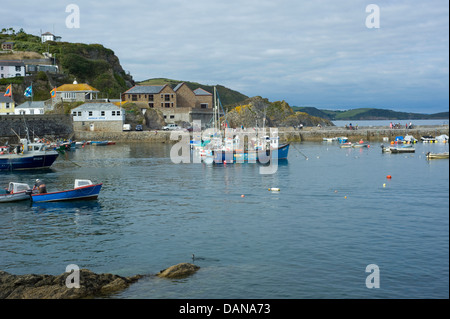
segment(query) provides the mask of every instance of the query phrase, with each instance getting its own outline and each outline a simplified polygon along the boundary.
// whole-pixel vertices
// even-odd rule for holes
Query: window
[[[148,101],[154,101],[154,96],[155,95],[152,94],[148,95]]]
[[[78,113],[74,111],[72,114],[74,116],[78,115],[76,114]]]
[[[165,101],[170,101],[170,96],[171,95],[167,94],[165,96]]]
[[[122,112],[118,111],[116,113],[117,116],[120,116],[120,113]]]
[[[152,108],[154,108],[154,104],[152,101],[150,104],[149,102],[149,107]]]
[[[101,111],[101,116],[105,116],[105,111]]]
[[[132,101],[137,101],[137,95],[132,95]]]
[[[21,70],[21,66],[15,66],[15,70],[20,72]]]
[[[5,108],[8,109],[10,108],[10,103],[6,103]]]
[[[200,106],[202,108],[208,108],[208,103],[201,103]]]
[[[174,115],[170,115],[170,119],[174,119],[176,117]]]
[[[115,116],[116,114],[115,115],[116,111],[112,111],[112,116]]]
[[[93,114],[93,112],[91,111],[89,111],[89,116],[92,116]]]
[[[81,112],[78,112],[78,116],[81,116]]]
[[[170,103],[165,103],[165,107],[168,108],[170,108]]]

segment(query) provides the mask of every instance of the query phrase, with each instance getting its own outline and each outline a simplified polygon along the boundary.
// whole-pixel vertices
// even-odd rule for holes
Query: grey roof
[[[197,96],[203,95],[207,96],[208,95],[213,95],[209,92],[208,92],[205,90],[201,88],[197,88],[197,89],[193,91],[195,95],[199,95]]]
[[[42,101],[27,101],[15,107],[18,108],[44,108],[45,105],[43,104],[46,102]]]
[[[0,65],[5,66],[25,66],[24,62],[23,61],[11,60],[1,60],[0,63]]]
[[[0,103],[11,103],[14,101],[11,98],[11,97],[6,96],[5,98],[4,93],[5,92],[0,92]]]
[[[165,86],[166,85],[139,85],[135,86],[126,91],[125,94],[156,94],[160,92]]]
[[[124,109],[111,103],[85,103],[71,110],[74,111],[90,111],[103,110],[107,111],[108,110],[112,110],[116,111],[118,110],[122,110]]]
[[[183,81],[182,83],[180,83],[177,85],[176,86],[173,90],[176,92],[184,83]]]

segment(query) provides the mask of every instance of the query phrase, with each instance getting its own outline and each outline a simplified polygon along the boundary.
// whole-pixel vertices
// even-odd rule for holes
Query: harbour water
[[[32,183],[38,177],[46,183],[48,191],[70,188],[77,177],[103,183],[103,188],[97,201],[61,204],[51,203],[37,205],[26,202],[0,205],[0,269],[14,274],[38,273],[60,275],[70,263],[100,273],[112,273],[124,276],[139,274],[154,274],[167,267],[182,262],[193,262],[202,268],[193,276],[179,280],[158,279],[150,275],[110,298],[221,298],[226,299],[257,298],[289,299],[308,298],[449,298],[449,160],[426,160],[424,153],[449,151],[448,144],[415,144],[416,152],[411,154],[386,154],[381,152],[380,143],[374,143],[370,148],[342,149],[335,143],[304,143],[291,144],[288,161],[280,162],[275,174],[260,174],[259,164],[208,165],[191,163],[175,164],[170,160],[170,144],[121,143],[103,147],[89,146],[69,153],[67,159],[59,158],[50,170],[0,173],[0,184],[5,187],[11,181]],[[366,266],[376,264],[379,270],[379,288],[368,288]],[[276,193],[267,190],[273,187],[280,188]]]

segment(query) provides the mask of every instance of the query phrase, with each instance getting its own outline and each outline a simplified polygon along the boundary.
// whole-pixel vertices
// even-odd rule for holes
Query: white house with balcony
[[[60,42],[62,37],[60,36],[53,35],[53,34],[49,32],[46,32],[41,34],[41,39],[42,43],[46,42],[47,41],[51,41]]]
[[[112,103],[85,103],[71,110],[74,129],[76,131],[88,131],[121,132],[125,121],[125,110],[121,107],[117,106]]]

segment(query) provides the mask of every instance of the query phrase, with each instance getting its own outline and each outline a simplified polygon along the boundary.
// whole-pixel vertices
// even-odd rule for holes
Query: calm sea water
[[[333,143],[310,143],[292,144],[288,161],[280,164],[275,174],[261,176],[258,164],[234,164],[210,166],[203,164],[173,164],[169,157],[171,144],[120,144],[103,147],[90,146],[70,153],[67,161],[60,157],[49,171],[0,173],[0,185],[13,181],[33,183],[36,178],[44,180],[49,191],[71,187],[75,178],[88,178],[105,184],[97,202],[32,205],[28,202],[0,205],[0,269],[15,274],[37,273],[58,275],[64,272],[67,265],[74,264],[98,273],[107,272],[121,275],[154,274],[167,267],[182,262],[192,262],[192,253],[198,258],[194,262],[202,268],[191,277],[179,281],[146,277],[112,298],[283,298],[449,298],[449,160],[426,161],[424,153],[448,151],[448,144],[417,144],[415,154],[383,154],[378,143],[367,149],[341,149]],[[366,284],[366,267],[375,263],[380,269],[380,288],[367,289]],[[272,187],[281,188],[279,192],[267,191]]]

